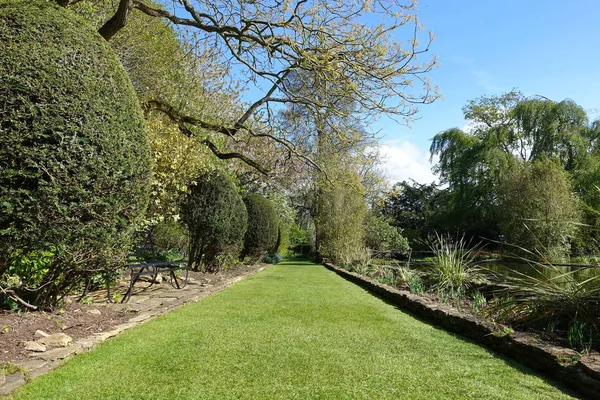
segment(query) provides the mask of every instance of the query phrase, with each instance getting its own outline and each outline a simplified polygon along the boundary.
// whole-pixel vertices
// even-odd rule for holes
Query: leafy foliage
[[[557,262],[566,260],[569,253],[570,240],[574,235],[578,227],[579,217],[579,202],[573,193],[573,189],[568,175],[560,164],[550,159],[539,159],[530,165],[516,166],[507,171],[501,182],[499,190],[499,206],[501,217],[500,222],[509,242],[534,251],[546,259]]]
[[[297,240],[292,237],[292,229],[295,224],[296,210],[292,207],[290,199],[281,191],[276,191],[274,190],[268,193],[268,199],[272,202],[277,214],[278,224],[278,230],[277,247],[274,252],[285,256],[288,255],[289,250],[292,245],[292,240]]]
[[[379,215],[368,214],[365,220],[365,242],[367,247],[372,250],[385,253],[388,255],[401,254],[408,254],[410,248],[406,239],[401,235],[401,231],[396,227],[392,226],[389,219]]]
[[[178,221],[168,219],[160,222],[153,226],[152,225],[151,231],[153,242],[156,249],[160,251],[173,251],[179,253],[186,253],[189,248],[189,233],[185,226]]]
[[[423,246],[422,241],[432,232],[436,230],[443,230],[454,221],[449,221],[444,213],[447,207],[447,192],[440,188],[439,184],[434,183],[427,185],[404,181],[394,185],[391,191],[385,193],[382,203],[379,207],[381,214],[387,217],[394,226],[401,228],[403,235],[409,240],[411,248],[418,248]]]
[[[321,189],[318,195],[318,210],[315,220],[317,232],[317,251],[324,257],[335,263],[351,263],[346,257],[364,247],[364,219],[366,215],[366,206],[360,185],[357,181],[357,176],[348,171],[341,175],[347,179],[346,184],[339,183],[334,186],[325,182],[321,183]]]
[[[127,74],[106,42],[83,20],[71,12],[44,1],[13,1],[0,5],[0,101],[3,105],[0,110],[0,273],[19,274],[24,272],[19,260],[32,259],[43,253],[44,269],[21,276],[32,301],[47,306],[54,304],[65,294],[93,275],[119,264],[125,251],[131,226],[137,222],[147,205],[149,173],[149,148],[138,101]]]
[[[248,218],[247,228],[244,239],[244,246],[242,254],[245,258],[247,256],[253,259],[259,259],[266,254],[276,250],[279,231],[279,219],[275,208],[272,202],[261,195],[254,193],[248,195],[243,199],[246,207]]]
[[[525,97],[522,93],[513,91],[499,96],[483,97],[469,102],[463,109],[465,117],[470,123],[467,130],[452,128],[438,134],[433,138],[431,149],[432,156],[439,156],[439,162],[435,169],[443,183],[448,184],[447,209],[442,212],[451,225],[466,233],[468,237],[483,237],[494,240],[503,237],[520,239],[519,231],[523,224],[523,218],[544,219],[537,216],[527,217],[499,207],[507,190],[514,190],[514,185],[510,188],[503,188],[520,167],[551,159],[559,166],[550,170],[564,169],[575,184],[572,189],[587,203],[586,221],[592,226],[587,232],[587,237],[579,235],[577,246],[582,254],[597,247],[597,234],[592,234],[598,221],[593,210],[599,205],[595,186],[600,169],[597,160],[597,123],[590,124],[584,109],[569,99],[556,102],[540,96]],[[547,189],[538,195],[534,180],[528,180],[528,189],[521,192],[522,201],[531,204],[545,201],[535,197],[551,195]],[[564,241],[569,242],[576,233],[565,224]],[[569,248],[566,244],[561,250],[555,247],[559,258],[564,257]],[[557,192],[564,193],[565,186],[557,182]],[[520,244],[531,249],[531,240]],[[571,216],[563,222],[574,220]]]
[[[146,118],[153,163],[153,174],[151,182],[151,197],[145,219],[150,223],[156,224],[164,220],[176,220],[179,216],[181,200],[187,193],[189,187],[201,172],[210,170],[215,167],[214,162],[210,157],[206,149],[197,138],[191,138],[183,135],[175,125],[163,119],[151,115]]]
[[[190,191],[182,207],[182,221],[188,226],[190,237],[190,247],[189,256],[190,264],[197,269],[201,267],[206,271],[215,272],[222,266],[219,260],[226,260],[228,255],[236,258],[239,254],[247,227],[248,216],[244,203],[234,184],[223,174],[215,171],[198,176],[196,184],[190,187]]]

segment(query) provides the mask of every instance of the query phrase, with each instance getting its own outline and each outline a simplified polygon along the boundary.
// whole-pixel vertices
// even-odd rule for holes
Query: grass
[[[15,393],[14,399],[368,399],[565,399],[570,397],[556,387],[525,369],[461,338],[423,323],[377,298],[322,267],[306,262],[283,262],[251,277],[222,292],[163,316],[107,342],[95,350],[76,357],[54,372],[36,379]]]

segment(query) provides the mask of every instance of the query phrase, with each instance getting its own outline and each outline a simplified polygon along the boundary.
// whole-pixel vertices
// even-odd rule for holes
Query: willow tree
[[[233,142],[238,139],[269,139],[288,152],[304,158],[309,163],[318,164],[297,149],[275,116],[278,109],[290,104],[301,104],[316,111],[326,109],[336,113],[335,105],[326,99],[345,97],[355,104],[354,114],[364,122],[383,113],[407,119],[417,113],[417,105],[433,102],[439,95],[424,76],[437,64],[434,56],[426,57],[432,38],[430,33],[420,45],[423,34],[417,17],[415,1],[371,1],[289,0],[278,2],[221,0],[216,2],[179,0],[157,5],[144,0],[120,0],[114,14],[103,23],[98,32],[106,39],[111,40],[119,30],[126,26],[136,12],[169,21],[179,29],[180,37],[189,37],[196,51],[213,50],[214,61],[227,70],[231,79],[242,78],[243,86],[252,86],[257,96],[231,115],[216,120],[195,112],[189,112],[159,96],[145,100],[145,110],[165,113],[186,134],[194,135],[194,129],[199,128],[222,135]],[[300,71],[321,78],[327,97],[309,96],[295,91],[287,78]],[[240,150],[232,151],[205,143],[219,158],[237,158],[252,165],[253,161]],[[55,0],[60,4],[67,7],[87,0]],[[268,167],[254,163],[254,167],[268,173]]]
[[[568,99],[558,102],[539,96],[526,97],[521,93],[513,91],[499,96],[483,97],[469,102],[463,109],[465,117],[470,123],[470,129],[466,131],[454,128],[439,133],[433,139],[430,152],[439,157],[439,163],[435,168],[443,183],[447,183],[451,194],[450,218],[461,223],[460,228],[490,237],[501,232],[499,222],[507,217],[500,212],[498,193],[502,188],[505,175],[521,165],[551,158],[573,177],[585,173],[585,179],[576,179],[577,189],[580,195],[590,191],[590,177],[595,176],[598,169],[595,162],[594,125],[590,125],[585,109]],[[502,222],[503,230],[516,226]],[[503,232],[506,236],[511,236],[511,232]]]

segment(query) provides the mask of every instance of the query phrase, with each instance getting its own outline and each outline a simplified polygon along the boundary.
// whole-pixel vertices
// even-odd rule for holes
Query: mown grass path
[[[54,372],[33,381],[14,394],[17,399],[376,399],[561,399],[570,397],[528,370],[499,357],[474,344],[426,324],[384,302],[322,267],[310,263],[286,262],[272,267],[216,295],[163,316],[102,345],[95,350],[76,357]]]

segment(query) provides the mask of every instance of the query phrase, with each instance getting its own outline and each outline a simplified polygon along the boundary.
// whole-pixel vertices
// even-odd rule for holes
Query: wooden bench
[[[132,252],[128,257],[128,262],[125,272],[125,276],[129,275],[129,283],[128,288],[121,299],[121,303],[127,303],[131,297],[134,286],[137,282],[142,282],[141,277],[148,277],[145,288],[151,287],[157,280],[159,274],[168,273],[169,275],[170,284],[177,289],[182,289],[187,285],[188,277],[188,260],[183,259],[172,261],[159,261],[155,248],[151,232],[144,231],[137,234],[136,241]],[[112,302],[112,297],[109,289],[108,297],[110,302]]]

